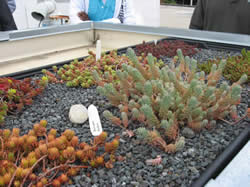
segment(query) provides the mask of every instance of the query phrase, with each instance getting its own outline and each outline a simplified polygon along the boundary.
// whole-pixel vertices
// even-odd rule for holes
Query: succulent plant
[[[50,82],[56,83],[60,83],[65,82],[68,87],[76,87],[80,86],[84,88],[87,88],[95,84],[94,79],[92,75],[92,70],[96,70],[101,73],[108,72],[110,72],[113,77],[115,76],[115,69],[120,68],[121,64],[124,63],[128,63],[128,58],[124,56],[118,56],[116,51],[111,51],[110,54],[105,54],[103,53],[100,60],[96,61],[95,54],[91,51],[89,51],[89,56],[82,61],[75,60],[69,64],[62,65],[64,66],[60,68],[53,66],[52,68],[55,74],[47,70],[43,70],[43,73],[49,77]]]
[[[158,44],[152,43],[146,43],[144,40],[142,44],[136,46],[136,54],[139,55],[146,56],[150,53],[154,56],[158,58],[159,58],[162,56],[174,57],[177,53],[177,49],[181,49],[184,55],[187,56],[193,55],[197,53],[198,52],[197,47],[199,46],[195,45],[190,45],[180,40],[172,41],[164,40],[157,43]]]
[[[237,82],[241,77],[244,73],[245,74],[248,76],[247,82],[250,82],[250,51],[246,51],[245,49],[242,49],[241,54],[240,56],[233,56],[226,59],[226,64],[223,72],[223,76],[229,80],[233,82]],[[204,63],[198,65],[198,68],[202,71],[203,71],[207,74],[209,74],[212,66],[215,64],[218,66],[220,62],[220,59],[216,59],[218,60],[210,60]]]
[[[5,116],[7,115],[8,105],[7,107],[7,102],[3,101],[0,101],[0,124],[3,124],[4,122]]]
[[[175,58],[170,66],[166,66],[161,69],[154,64],[154,57],[149,53],[147,57],[148,64],[144,66],[139,62],[137,57],[132,49],[128,49],[127,53],[134,65],[123,64],[121,70],[117,70],[118,82],[114,82],[98,76],[98,72],[94,72],[96,80],[98,84],[97,91],[101,94],[107,97],[111,104],[119,108],[122,116],[114,116],[110,111],[104,111],[103,116],[117,125],[127,127],[130,120],[136,120],[145,124],[145,128],[141,128],[137,130],[137,135],[149,143],[160,147],[167,152],[174,152],[179,150],[184,146],[185,142],[183,137],[179,137],[179,133],[180,127],[184,124],[197,131],[213,123],[218,119],[223,118],[230,112],[234,112],[235,107],[240,101],[241,84],[247,80],[247,76],[243,75],[239,81],[230,86],[224,81],[218,88],[216,87],[227,61],[222,60],[219,65],[213,64],[210,74],[205,78],[205,72],[196,73],[197,67],[197,61],[188,57],[184,57],[181,50],[177,50],[179,65],[175,67]]]
[[[103,167],[112,168],[112,164],[117,160],[115,153],[119,145],[119,136],[117,136],[110,142],[106,142],[107,132],[102,132],[102,134],[94,138],[93,143],[89,144],[83,142],[79,143],[74,131],[67,129],[58,137],[55,129],[51,129],[47,135],[46,129],[47,121],[42,119],[39,123],[34,124],[32,132],[21,136],[19,135],[20,129],[15,128],[11,130],[8,129],[0,130],[0,186],[60,186],[69,182],[71,177],[77,175],[77,174],[81,168],[95,167]],[[100,154],[97,150],[102,147],[107,151]],[[104,159],[104,155],[109,155],[110,159]],[[48,139],[49,135],[54,137],[54,139]]]
[[[48,80],[46,76],[44,76],[39,80],[32,80],[31,78],[27,78],[22,80],[16,80],[12,78],[8,77],[6,77],[0,78],[0,125],[4,123],[4,119],[7,114],[13,113],[17,111],[21,111],[24,106],[27,105],[31,105],[34,97],[42,93],[48,83]]]
[[[42,71],[48,78],[50,82],[55,83],[59,83],[66,82],[67,87],[76,87],[80,86],[84,88],[87,88],[94,85],[96,83],[94,78],[95,74],[91,73],[95,70],[104,77],[109,80],[118,81],[116,73],[116,70],[121,68],[122,64],[133,64],[125,54],[121,56],[117,55],[117,51],[111,51],[110,54],[102,54],[101,59],[96,62],[95,54],[90,51],[88,57],[81,62],[75,60],[69,64],[66,64],[62,67],[58,69],[58,67],[54,66],[52,68],[55,74],[47,70]],[[138,57],[139,61],[143,64],[147,64],[147,59],[142,57]],[[164,63],[160,60],[160,61],[156,62],[157,66],[161,67]]]
[[[233,82],[235,82],[239,80],[243,74],[245,74],[249,77],[248,78],[247,82],[250,82],[250,50],[248,51],[247,52],[244,48],[241,53],[243,55],[241,56],[230,57],[227,59],[227,63],[225,68],[223,72],[223,74],[225,77]]]

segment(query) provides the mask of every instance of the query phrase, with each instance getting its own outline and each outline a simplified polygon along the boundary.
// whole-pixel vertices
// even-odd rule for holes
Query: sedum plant
[[[12,130],[6,129],[0,130],[0,187],[9,186],[34,186],[38,187],[49,186],[59,186],[73,182],[69,179],[78,174],[81,168],[87,168],[91,167],[94,168],[101,167],[112,168],[114,162],[119,158],[114,154],[119,145],[119,136],[115,137],[112,141],[107,142],[107,133],[103,132],[94,138],[91,144],[84,142],[80,142],[74,131],[66,129],[59,137],[56,129],[51,129],[48,133],[46,129],[47,121],[42,119],[39,123],[34,124],[33,128],[28,134],[20,135],[20,129],[14,127]],[[104,155],[109,156],[104,158]],[[99,151],[100,149],[104,151]]]
[[[47,86],[48,80],[46,76],[44,76],[39,80],[33,80],[30,78],[26,78],[22,80],[16,80],[12,78],[8,77],[6,77],[0,78],[0,125],[4,123],[5,116],[8,114],[13,113],[17,111],[21,111],[24,106],[27,105],[31,105],[34,97],[42,93],[46,86]]]
[[[242,49],[241,54],[240,56],[235,56],[227,58],[225,67],[223,72],[223,76],[229,80],[233,82],[235,82],[239,80],[243,74],[247,74],[248,78],[247,82],[250,82],[250,51],[246,51],[245,49]],[[198,65],[198,68],[208,74],[210,73],[211,68],[213,65],[214,64],[218,65],[220,62],[220,60],[218,59],[216,60],[209,60],[208,62],[201,64]]]
[[[96,61],[96,55],[90,51],[89,53],[90,55],[84,60],[80,62],[75,60],[69,64],[62,65],[64,66],[60,68],[53,66],[53,70],[55,74],[47,70],[42,70],[43,73],[48,77],[50,82],[57,83],[61,83],[65,82],[68,87],[76,87],[80,86],[84,88],[87,88],[91,86],[95,85],[95,81],[93,77],[92,73],[95,69],[100,74],[106,75],[108,72],[114,81],[117,81],[116,70],[121,68],[122,64],[133,64],[126,55],[119,56],[116,51],[111,51],[110,54],[105,54],[103,53],[100,60]],[[139,58],[140,63],[145,64],[147,63],[147,59],[142,57]],[[160,60],[160,61],[155,63],[159,66],[163,66],[164,62]]]
[[[6,101],[1,100],[0,103],[0,124],[3,124],[4,122],[5,117],[7,114],[8,107]]]
[[[117,51],[112,51],[108,54],[103,53],[100,60],[96,61],[96,55],[91,51],[89,51],[89,56],[85,59],[82,61],[75,60],[69,64],[64,64],[62,67],[58,68],[57,66],[53,66],[53,70],[55,74],[52,73],[47,70],[43,70],[43,73],[47,75],[49,78],[50,82],[58,83],[63,82],[65,82],[68,87],[76,87],[80,86],[84,88],[87,88],[94,85],[95,83],[92,74],[92,70],[96,70],[100,73],[109,72],[114,78],[115,74],[115,70],[120,68],[122,63],[129,63],[128,57],[124,56],[119,56],[117,55]]]
[[[144,40],[143,43],[136,46],[136,50],[135,50],[137,55],[147,56],[150,53],[154,56],[158,58],[160,58],[161,56],[174,57],[176,54],[177,56],[177,49],[181,49],[184,55],[186,56],[190,56],[196,54],[198,51],[197,47],[199,46],[197,45],[191,45],[183,41],[179,40],[164,40],[157,43],[158,44],[152,43],[146,43]]]
[[[250,50],[246,51],[244,48],[241,52],[242,55],[240,56],[236,56],[230,57],[227,59],[227,63],[224,71],[223,74],[225,77],[233,82],[234,82],[238,81],[243,74],[247,74],[248,78],[247,82],[250,82]]]
[[[110,111],[104,111],[103,116],[115,124],[123,127],[127,127],[131,121],[138,121],[146,125],[140,128],[136,131],[139,138],[153,145],[158,146],[166,152],[175,152],[182,149],[185,143],[184,137],[179,136],[180,127],[184,125],[188,126],[196,131],[215,123],[217,119],[223,118],[230,113],[235,114],[236,105],[240,102],[240,98],[241,88],[240,84],[246,81],[247,75],[242,76],[240,80],[231,86],[224,82],[218,87],[216,87],[224,68],[226,62],[222,60],[218,66],[214,64],[209,75],[205,78],[205,72],[196,73],[197,63],[195,60],[188,57],[184,57],[181,50],[177,51],[180,63],[176,68],[174,59],[170,67],[166,66],[161,69],[154,65],[154,58],[150,53],[147,57],[148,65],[142,66],[139,62],[137,57],[132,49],[128,49],[127,53],[129,57],[133,62],[133,66],[125,64],[122,65],[122,69],[116,72],[119,82],[114,83],[112,79],[102,81],[105,79],[96,72],[94,72],[95,80],[100,83],[97,89],[99,93],[107,97],[111,104],[119,108],[121,113],[120,117],[114,116]]]

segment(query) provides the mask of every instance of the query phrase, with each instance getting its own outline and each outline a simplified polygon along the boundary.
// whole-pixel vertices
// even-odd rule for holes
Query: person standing
[[[198,0],[198,2],[192,16],[189,28],[191,29],[206,30],[208,31],[225,32],[244,34],[250,34],[250,0]]]
[[[0,0],[0,31],[6,31],[13,30],[17,30],[17,29],[13,16],[7,3],[6,0]]]
[[[133,0],[71,0],[70,13],[70,17],[71,23],[80,23],[80,22],[89,20],[96,21],[100,21],[116,23],[135,24],[136,24],[136,21],[133,10]]]

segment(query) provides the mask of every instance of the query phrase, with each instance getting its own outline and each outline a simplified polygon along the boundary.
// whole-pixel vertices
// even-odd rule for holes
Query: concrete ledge
[[[196,5],[191,6],[191,5],[177,4],[172,4],[162,3],[159,5],[164,6],[169,6],[182,7],[187,7],[194,8]]]
[[[205,187],[219,187],[224,186],[228,187],[243,186],[250,186],[250,141],[249,141],[234,158],[229,164],[220,174],[216,179],[212,180],[209,181]]]

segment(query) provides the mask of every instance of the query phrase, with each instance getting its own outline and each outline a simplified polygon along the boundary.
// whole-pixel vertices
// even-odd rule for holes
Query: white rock
[[[72,123],[81,124],[85,122],[88,118],[88,111],[86,107],[81,104],[76,104],[78,105],[72,105],[69,112],[69,118]]]

